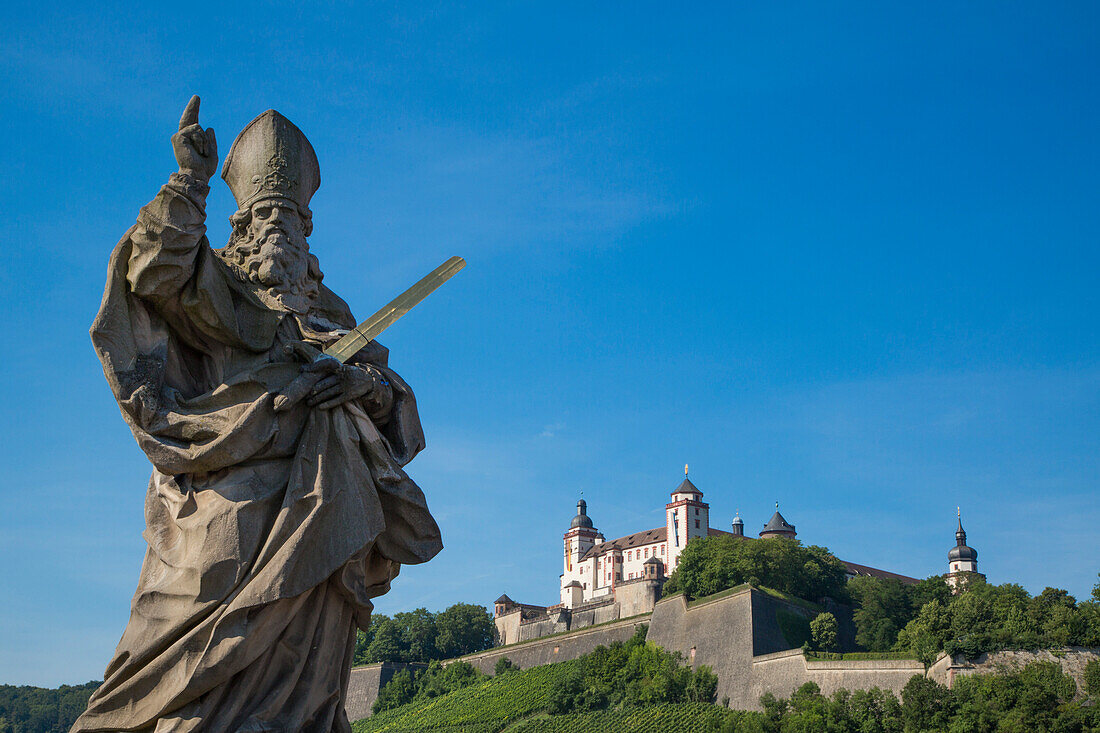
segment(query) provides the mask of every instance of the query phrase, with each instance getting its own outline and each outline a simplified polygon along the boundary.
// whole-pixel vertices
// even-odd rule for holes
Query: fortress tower
[[[779,505],[776,501],[776,511],[764,528],[759,534],[760,538],[783,537],[796,538],[795,526],[788,523],[779,511]]]
[[[956,546],[951,548],[948,555],[949,565],[949,570],[945,577],[946,582],[952,589],[952,593],[959,593],[963,591],[971,577],[979,577],[984,580],[985,576],[977,571],[977,551],[966,544],[967,537],[961,522],[961,509],[957,509],[958,517],[958,527],[956,533]]]
[[[561,577],[561,602],[570,609],[586,595],[583,591],[588,590],[593,582],[592,574],[583,572],[582,560],[593,546],[602,543],[603,537],[594,526],[592,521],[587,515],[587,506],[584,499],[580,499],[577,504],[577,513],[563,537],[564,550],[563,573]]]
[[[703,494],[688,478],[688,465],[684,464],[685,479],[672,493],[670,502],[666,506],[666,522],[668,554],[668,566],[665,573],[670,574],[675,570],[678,561],[678,557],[689,540],[696,537],[707,537],[709,532],[709,504],[702,501]]]

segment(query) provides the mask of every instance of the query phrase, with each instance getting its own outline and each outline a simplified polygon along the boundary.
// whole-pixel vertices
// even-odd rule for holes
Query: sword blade
[[[324,354],[344,363],[401,317],[464,267],[466,263],[462,257],[454,256],[446,261],[336,342],[324,350]]]

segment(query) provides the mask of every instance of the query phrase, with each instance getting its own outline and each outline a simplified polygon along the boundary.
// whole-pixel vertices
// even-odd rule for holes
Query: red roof
[[[667,538],[667,527],[662,527],[636,533],[594,546],[586,552],[581,561],[596,557],[615,550],[622,550],[655,543],[664,542]],[[913,584],[920,583],[918,579],[864,565],[841,560],[849,574],[856,576],[867,576],[882,579],[895,579],[905,584]],[[708,527],[708,536],[733,535],[729,531]],[[742,537],[746,540],[756,539],[751,537]]]
[[[617,550],[621,550],[663,542],[667,539],[667,527],[658,528],[635,533],[612,541],[595,545],[586,552],[581,561]]]

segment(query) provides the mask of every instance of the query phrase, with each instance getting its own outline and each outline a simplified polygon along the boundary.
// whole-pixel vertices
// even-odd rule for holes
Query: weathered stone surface
[[[427,561],[441,549],[440,535],[421,491],[402,469],[424,446],[413,392],[388,365],[388,350],[373,341],[344,366],[331,359],[309,360],[356,323],[345,302],[324,286],[319,265],[306,242],[312,226],[308,204],[320,181],[314,149],[290,121],[271,109],[255,119],[234,142],[223,173],[239,204],[228,246],[215,252],[205,236],[207,182],[218,165],[215,133],[198,125],[198,97],[188,105],[172,142],[180,168],[141,213],[112,253],[106,290],[90,336],[125,420],[154,468],[145,501],[148,548],[127,626],[104,680],[73,730],[349,730],[344,704],[356,628],[367,625],[374,597],[386,592],[400,565]],[[304,373],[314,386],[300,401],[276,405],[275,398]]]
[[[1086,647],[1071,647],[1063,649],[1028,651],[1000,651],[983,654],[975,660],[968,660],[961,655],[953,659],[947,659],[945,664],[938,664],[929,675],[945,684],[952,684],[959,675],[998,673],[1015,671],[1033,662],[1039,661],[1056,663],[1062,668],[1063,672],[1073,677],[1077,685],[1078,695],[1084,695],[1084,672],[1086,664],[1091,660],[1100,659],[1100,648]]]
[[[492,674],[499,659],[506,657],[524,669],[535,666],[574,659],[590,652],[600,645],[606,646],[615,641],[626,641],[636,632],[638,627],[649,622],[648,616],[605,624],[601,626],[584,628],[577,631],[496,648],[460,658],[488,674]]]
[[[359,720],[370,716],[372,707],[380,691],[392,678],[397,672],[410,668],[418,672],[426,669],[428,665],[423,663],[382,662],[352,668],[346,696],[346,712],[350,721]]]

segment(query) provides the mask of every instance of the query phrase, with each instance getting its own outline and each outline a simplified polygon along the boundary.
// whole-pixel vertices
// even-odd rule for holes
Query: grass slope
[[[422,731],[437,733],[632,733],[701,733],[720,730],[725,723],[758,714],[732,711],[707,703],[689,703],[551,716],[544,713],[551,687],[567,673],[573,662],[562,662],[508,674],[425,701],[415,702],[353,723],[354,733],[412,733]]]
[[[419,731],[437,731],[441,733],[495,733],[518,720],[533,715],[546,707],[550,690],[554,682],[562,677],[573,663],[563,662],[533,668],[492,678],[482,683],[461,689],[433,699],[412,703],[354,723],[353,730],[357,733],[411,733]]]
[[[531,718],[506,729],[506,733],[709,733],[715,731],[734,729],[739,723],[747,723],[751,719],[760,717],[759,713],[728,710],[710,703],[682,703],[618,710],[609,710],[553,716],[546,715]]]

